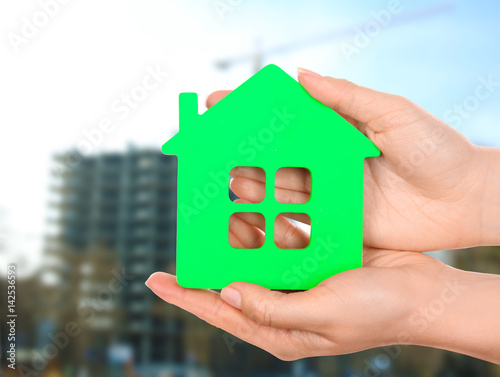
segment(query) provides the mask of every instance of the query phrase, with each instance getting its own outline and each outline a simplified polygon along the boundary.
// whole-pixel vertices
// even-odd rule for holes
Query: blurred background
[[[178,92],[198,92],[200,113],[204,111],[204,98],[213,90],[235,88],[265,64],[275,63],[294,76],[299,65],[331,76],[345,78],[365,86],[406,96],[464,133],[475,144],[500,147],[499,117],[500,47],[498,43],[500,3],[489,1],[315,1],[211,0],[189,1],[144,0],[110,1],[27,0],[0,4],[0,23],[4,37],[0,45],[0,114],[2,135],[0,139],[0,238],[1,310],[6,310],[7,264],[17,264],[17,372],[6,367],[6,321],[0,321],[2,376],[371,376],[467,376],[500,376],[500,367],[446,351],[411,346],[375,349],[350,355],[283,362],[157,299],[143,283],[154,270],[175,272],[176,159],[160,154],[160,146],[178,130]],[[435,256],[457,268],[500,274],[500,248],[485,247],[465,250],[433,252]]]

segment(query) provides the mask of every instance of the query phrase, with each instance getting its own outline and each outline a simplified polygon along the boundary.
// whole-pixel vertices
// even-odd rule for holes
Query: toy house
[[[380,151],[371,141],[334,111],[311,97],[299,83],[275,65],[268,65],[262,69],[203,114],[198,113],[197,93],[181,93],[179,97],[179,132],[162,146],[163,154],[178,155],[177,258],[177,278],[180,285],[192,288],[221,288],[234,281],[243,281],[259,284],[271,289],[309,289],[332,275],[362,266],[363,188],[364,158],[379,156]],[[228,182],[231,169],[237,166],[259,167],[265,171],[266,179],[265,199],[259,203],[236,203],[231,201],[228,194]],[[265,220],[265,242],[259,249],[236,249],[228,243],[228,221],[231,215],[240,212],[261,213]],[[311,176],[311,194],[308,202],[301,204],[284,204],[276,201],[274,182],[276,171],[283,167],[299,167],[309,169]],[[303,249],[279,249],[274,242],[274,220],[277,214],[290,213],[306,213],[311,219],[310,245]]]

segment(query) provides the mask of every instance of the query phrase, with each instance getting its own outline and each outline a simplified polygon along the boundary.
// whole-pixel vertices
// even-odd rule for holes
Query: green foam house
[[[380,151],[371,141],[334,111],[313,98],[299,83],[275,65],[268,65],[202,114],[198,113],[197,93],[181,93],[179,99],[179,132],[162,146],[163,154],[178,155],[177,228],[176,262],[178,283],[183,287],[219,289],[235,281],[251,282],[273,289],[309,289],[336,273],[360,267],[362,262],[363,191],[364,159],[380,155]],[[237,203],[230,200],[228,193],[228,182],[231,169],[237,166],[261,167],[266,173],[265,199],[259,203]],[[238,249],[231,246],[228,240],[228,226],[230,215],[241,212],[261,213],[265,220],[265,242],[259,249]],[[274,183],[276,171],[283,167],[299,167],[309,169],[311,176],[311,193],[309,201],[303,204],[284,204],[276,201]],[[311,218],[310,244],[305,249],[279,249],[274,242],[274,220],[280,213],[305,213]]]

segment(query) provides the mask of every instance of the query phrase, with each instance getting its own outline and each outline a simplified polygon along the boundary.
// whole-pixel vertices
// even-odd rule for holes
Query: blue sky
[[[281,45],[309,39],[313,43],[285,53],[268,54],[263,62],[279,64],[293,75],[296,66],[304,66],[327,75],[346,78],[363,85],[385,91],[401,94],[413,100],[442,119],[446,111],[473,94],[478,83],[478,77],[493,77],[500,81],[500,29],[498,22],[500,4],[496,2],[438,1],[401,1],[401,12],[393,16],[391,23],[372,39],[371,43],[349,61],[340,53],[342,43],[353,43],[354,35],[348,35],[330,40],[324,37],[337,30],[361,27],[374,18],[373,13],[386,9],[388,1],[343,2],[321,1],[304,2],[276,1],[272,2],[254,1],[244,3],[232,12],[227,12],[222,26],[215,23],[209,12],[204,13],[208,23],[213,29],[212,42],[223,44],[227,34],[238,35],[244,43],[235,45],[228,44],[224,55],[232,56],[231,46],[236,50],[233,55],[240,55],[239,50],[253,50],[252,38],[260,38],[262,50],[271,50]],[[495,91],[487,100],[481,101],[477,109],[461,124],[460,129],[477,144],[500,146],[500,133],[497,128],[500,111],[498,107],[499,91]],[[437,8],[444,9],[432,15],[418,17],[414,20],[398,21],[409,14]],[[225,72],[244,81],[249,72],[238,66]],[[249,62],[245,68],[252,69]]]
[[[400,1],[401,12],[391,17],[389,24],[370,40],[370,44],[348,60],[341,47],[355,42],[356,26],[363,28],[374,19],[373,13],[386,10],[390,1],[322,1],[206,0],[200,1],[122,0],[71,2],[63,6],[41,31],[15,54],[7,37],[11,32],[20,33],[24,17],[31,18],[39,9],[38,1],[4,2],[0,5],[0,28],[4,35],[0,48],[0,100],[3,104],[0,119],[3,134],[0,140],[0,169],[4,176],[0,201],[0,236],[15,243],[17,238],[40,237],[45,232],[51,155],[56,151],[63,151],[84,140],[84,133],[96,128],[103,118],[111,117],[117,125],[92,151],[123,149],[129,143],[157,148],[178,130],[177,97],[180,91],[198,92],[201,112],[205,96],[214,90],[235,88],[253,73],[252,61],[248,60],[223,70],[217,68],[215,62],[223,58],[252,54],[258,39],[262,51],[274,51],[281,46],[297,46],[284,52],[264,54],[263,64],[275,63],[294,76],[299,65],[324,74],[348,79],[365,86],[406,96],[441,118],[456,104],[461,104],[473,95],[482,78],[500,80],[499,3],[490,1]],[[478,101],[476,108],[460,125],[460,130],[476,144],[499,146],[500,90],[495,90],[485,99]],[[158,66],[171,74],[125,119],[118,119],[110,108],[114,101],[142,81],[149,68]],[[14,252],[37,264],[41,243],[33,243]],[[436,8],[446,9],[433,15],[408,20],[408,14]],[[216,4],[233,4],[221,19],[216,10]]]
[[[500,4],[496,2],[440,1],[399,1],[401,12],[394,15],[389,23],[359,54],[353,55],[349,62],[342,53],[342,44],[353,44],[356,25],[361,28],[374,19],[373,14],[387,9],[389,1],[334,2],[330,1],[243,1],[226,11],[221,21],[213,4],[226,2],[178,2],[172,17],[185,20],[173,41],[162,12],[153,13],[160,7],[161,0],[129,0],[143,29],[173,49],[179,48],[188,35],[194,46],[204,45],[202,50],[197,49],[197,63],[192,70],[199,70],[201,65],[207,73],[204,79],[186,85],[200,93],[209,88],[234,87],[246,79],[252,72],[252,62],[236,64],[224,71],[214,69],[214,61],[224,57],[236,57],[253,53],[257,39],[262,50],[271,52],[264,55],[264,63],[276,63],[293,75],[297,66],[303,66],[327,75],[346,78],[362,85],[406,96],[441,118],[456,104],[461,104],[472,94],[479,83],[478,78],[500,78],[500,29],[497,18]],[[476,144],[500,146],[500,135],[496,126],[500,113],[497,105],[500,93],[496,91],[483,101],[458,127]],[[410,14],[433,10],[440,9],[432,14],[408,20]],[[277,48],[295,43],[301,46],[274,53]],[[344,36],[329,37],[337,31],[343,31]]]

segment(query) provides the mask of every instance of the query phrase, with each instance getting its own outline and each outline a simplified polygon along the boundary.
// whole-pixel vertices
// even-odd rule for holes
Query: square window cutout
[[[309,169],[298,167],[284,167],[277,170],[275,177],[275,198],[279,203],[290,204],[303,204],[309,202],[311,195],[311,174]]]
[[[237,166],[230,171],[229,178],[229,197],[232,202],[243,203],[259,203],[263,201],[265,197],[265,193],[266,177],[265,172],[261,167]]]
[[[243,212],[232,213],[229,219],[228,228],[228,233],[229,243],[233,248],[244,249],[257,249],[263,246],[265,239],[265,219],[263,215],[259,213]]]
[[[281,213],[275,218],[274,229],[274,239],[276,247],[283,249],[303,249],[310,245],[311,225],[311,221],[310,216],[304,213]]]

